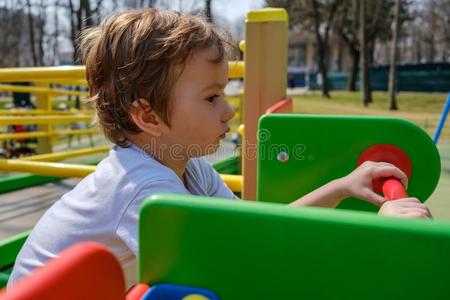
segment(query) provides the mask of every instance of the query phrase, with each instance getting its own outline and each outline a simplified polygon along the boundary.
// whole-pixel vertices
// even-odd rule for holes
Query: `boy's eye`
[[[207,101],[212,103],[213,102],[218,98],[222,96],[222,94],[214,94],[216,95],[212,95],[206,98]]]

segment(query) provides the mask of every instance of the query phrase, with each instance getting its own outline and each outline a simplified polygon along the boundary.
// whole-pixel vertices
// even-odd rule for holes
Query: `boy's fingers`
[[[381,196],[369,189],[368,188],[364,194],[365,199],[371,203],[378,206],[381,206],[386,200],[385,198]]]
[[[416,213],[421,215],[425,217],[431,217],[431,215],[427,208],[423,208],[416,207],[412,208],[408,208],[405,213],[405,214],[412,213]]]
[[[396,200],[395,201],[399,203],[406,204],[418,204],[425,205],[421,203],[417,198],[409,197],[408,198],[404,198]]]
[[[388,165],[386,166],[380,166],[374,170],[373,177],[373,178],[388,177],[394,177],[400,180],[405,187],[406,188],[408,184],[408,179],[405,173],[398,168],[392,165]]]
[[[424,214],[420,212],[410,212],[403,214],[399,215],[400,217],[411,218],[431,218],[431,216],[429,216],[426,214]]]

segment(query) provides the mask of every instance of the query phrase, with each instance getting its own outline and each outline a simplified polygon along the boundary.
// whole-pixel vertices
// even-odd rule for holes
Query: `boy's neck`
[[[174,158],[167,147],[158,147],[156,142],[152,143],[150,147],[148,142],[144,142],[139,139],[134,139],[130,138],[129,140],[134,144],[143,150],[150,155],[159,162],[165,166],[173,170],[183,183],[186,184],[184,175],[187,165],[188,159],[183,159],[179,157]]]

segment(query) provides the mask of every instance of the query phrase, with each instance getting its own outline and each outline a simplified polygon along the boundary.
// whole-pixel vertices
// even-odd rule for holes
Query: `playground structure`
[[[69,299],[186,299],[190,296],[205,297],[200,299],[293,299],[297,298],[332,299],[401,299],[445,298],[450,292],[448,274],[450,263],[450,223],[378,218],[372,213],[377,207],[354,199],[345,199],[338,210],[310,208],[295,209],[269,202],[288,203],[331,180],[346,175],[366,160],[393,162],[410,176],[408,194],[425,201],[436,187],[440,172],[439,155],[432,141],[420,128],[406,121],[390,118],[311,116],[288,114],[292,112],[292,101],[286,99],[287,15],[283,9],[271,9],[249,12],[246,21],[246,42],[240,46],[244,50],[244,62],[230,62],[229,77],[244,77],[242,177],[239,173],[239,158],[230,158],[215,165],[231,189],[248,201],[232,202],[193,196],[154,195],[142,205],[139,226],[139,284],[126,294],[121,272],[109,251],[93,244],[75,246],[29,277],[3,296],[7,299],[32,299],[33,295],[44,295],[48,300],[62,297]],[[28,172],[55,177],[83,177],[95,170],[95,166],[56,164],[48,160],[62,153],[47,154],[44,161],[2,160],[0,170]],[[16,255],[26,237],[25,233],[0,243],[0,279],[6,282]],[[54,68],[51,73],[62,80],[84,79],[83,67]],[[386,196],[393,199],[407,194],[403,186],[395,181],[380,182]],[[170,293],[186,293],[168,298],[158,298],[158,289]],[[29,69],[23,76],[37,75],[38,70]],[[82,276],[95,270],[101,275],[91,277]],[[59,120],[47,118],[47,123]],[[108,262],[96,265],[102,259]],[[69,274],[60,277],[51,274]],[[168,287],[161,283],[176,284]]]

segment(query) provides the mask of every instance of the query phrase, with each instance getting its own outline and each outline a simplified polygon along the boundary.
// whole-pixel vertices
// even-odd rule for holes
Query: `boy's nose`
[[[225,113],[223,114],[224,118],[223,122],[227,122],[232,119],[235,115],[235,111],[227,101],[225,101]]]

